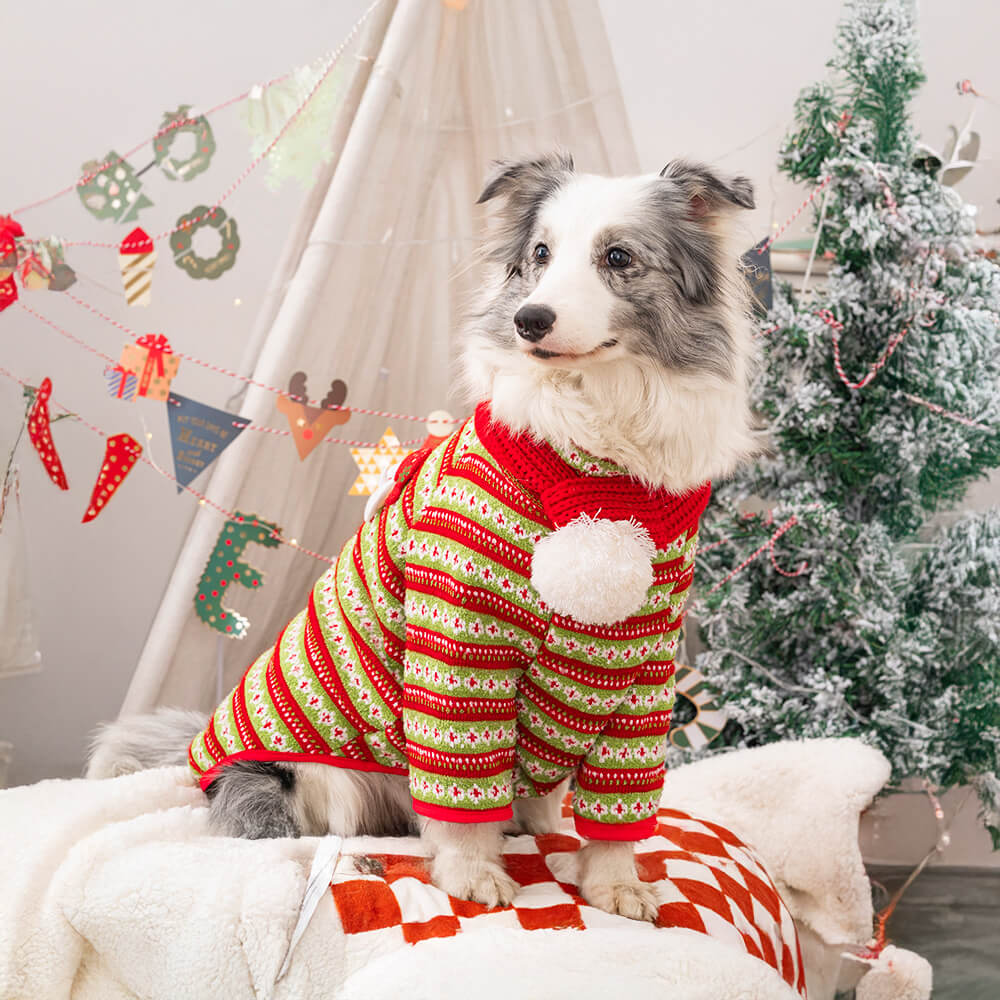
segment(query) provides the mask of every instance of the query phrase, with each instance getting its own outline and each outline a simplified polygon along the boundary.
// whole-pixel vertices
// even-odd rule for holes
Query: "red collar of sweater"
[[[710,498],[711,488],[708,482],[681,494],[651,488],[626,475],[588,475],[565,462],[547,442],[537,440],[526,432],[516,433],[493,417],[488,402],[482,402],[475,411],[475,426],[478,437],[496,461],[520,483],[539,497],[548,515],[556,527],[561,527],[582,514],[614,520],[634,519],[644,526],[660,549],[664,548],[686,530],[696,525]]]

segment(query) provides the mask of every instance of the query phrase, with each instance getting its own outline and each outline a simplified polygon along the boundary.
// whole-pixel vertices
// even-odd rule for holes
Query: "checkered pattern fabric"
[[[341,856],[330,887],[345,935],[360,935],[357,949],[369,957],[427,939],[501,928],[584,930],[588,928],[628,926],[655,934],[654,929],[588,906],[574,885],[580,841],[567,821],[564,832],[535,837],[525,836],[507,838],[504,860],[508,872],[521,887],[512,907],[490,910],[480,904],[454,899],[430,884],[428,860],[422,856],[378,853]],[[636,861],[640,877],[654,887],[660,902],[657,928],[686,928],[767,963],[794,990],[806,997],[804,969],[793,920],[770,879],[751,849],[725,828],[674,810],[660,809],[657,835],[637,843]]]

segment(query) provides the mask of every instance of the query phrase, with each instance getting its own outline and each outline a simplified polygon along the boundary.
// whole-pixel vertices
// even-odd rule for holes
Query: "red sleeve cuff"
[[[655,835],[657,831],[657,817],[653,816],[637,822],[621,824],[599,822],[574,815],[575,830],[582,836],[590,840],[615,841],[628,841],[644,839]]]
[[[488,809],[464,809],[437,805],[413,799],[414,811],[419,815],[438,820],[461,823],[501,822],[511,819],[513,815],[512,805],[508,804],[500,807]]]

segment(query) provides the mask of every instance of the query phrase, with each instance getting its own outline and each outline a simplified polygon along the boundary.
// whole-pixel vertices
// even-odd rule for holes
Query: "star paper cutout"
[[[401,446],[391,428],[388,427],[375,447],[367,447],[351,448],[351,454],[359,469],[360,474],[349,491],[349,495],[370,495],[379,484],[382,474],[410,454],[411,449]]]

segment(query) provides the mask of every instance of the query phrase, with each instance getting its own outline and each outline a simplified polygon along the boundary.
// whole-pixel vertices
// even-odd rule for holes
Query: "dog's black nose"
[[[517,333],[520,337],[530,342],[538,342],[550,332],[556,319],[556,313],[546,305],[529,304],[521,307],[514,316],[514,322]]]

